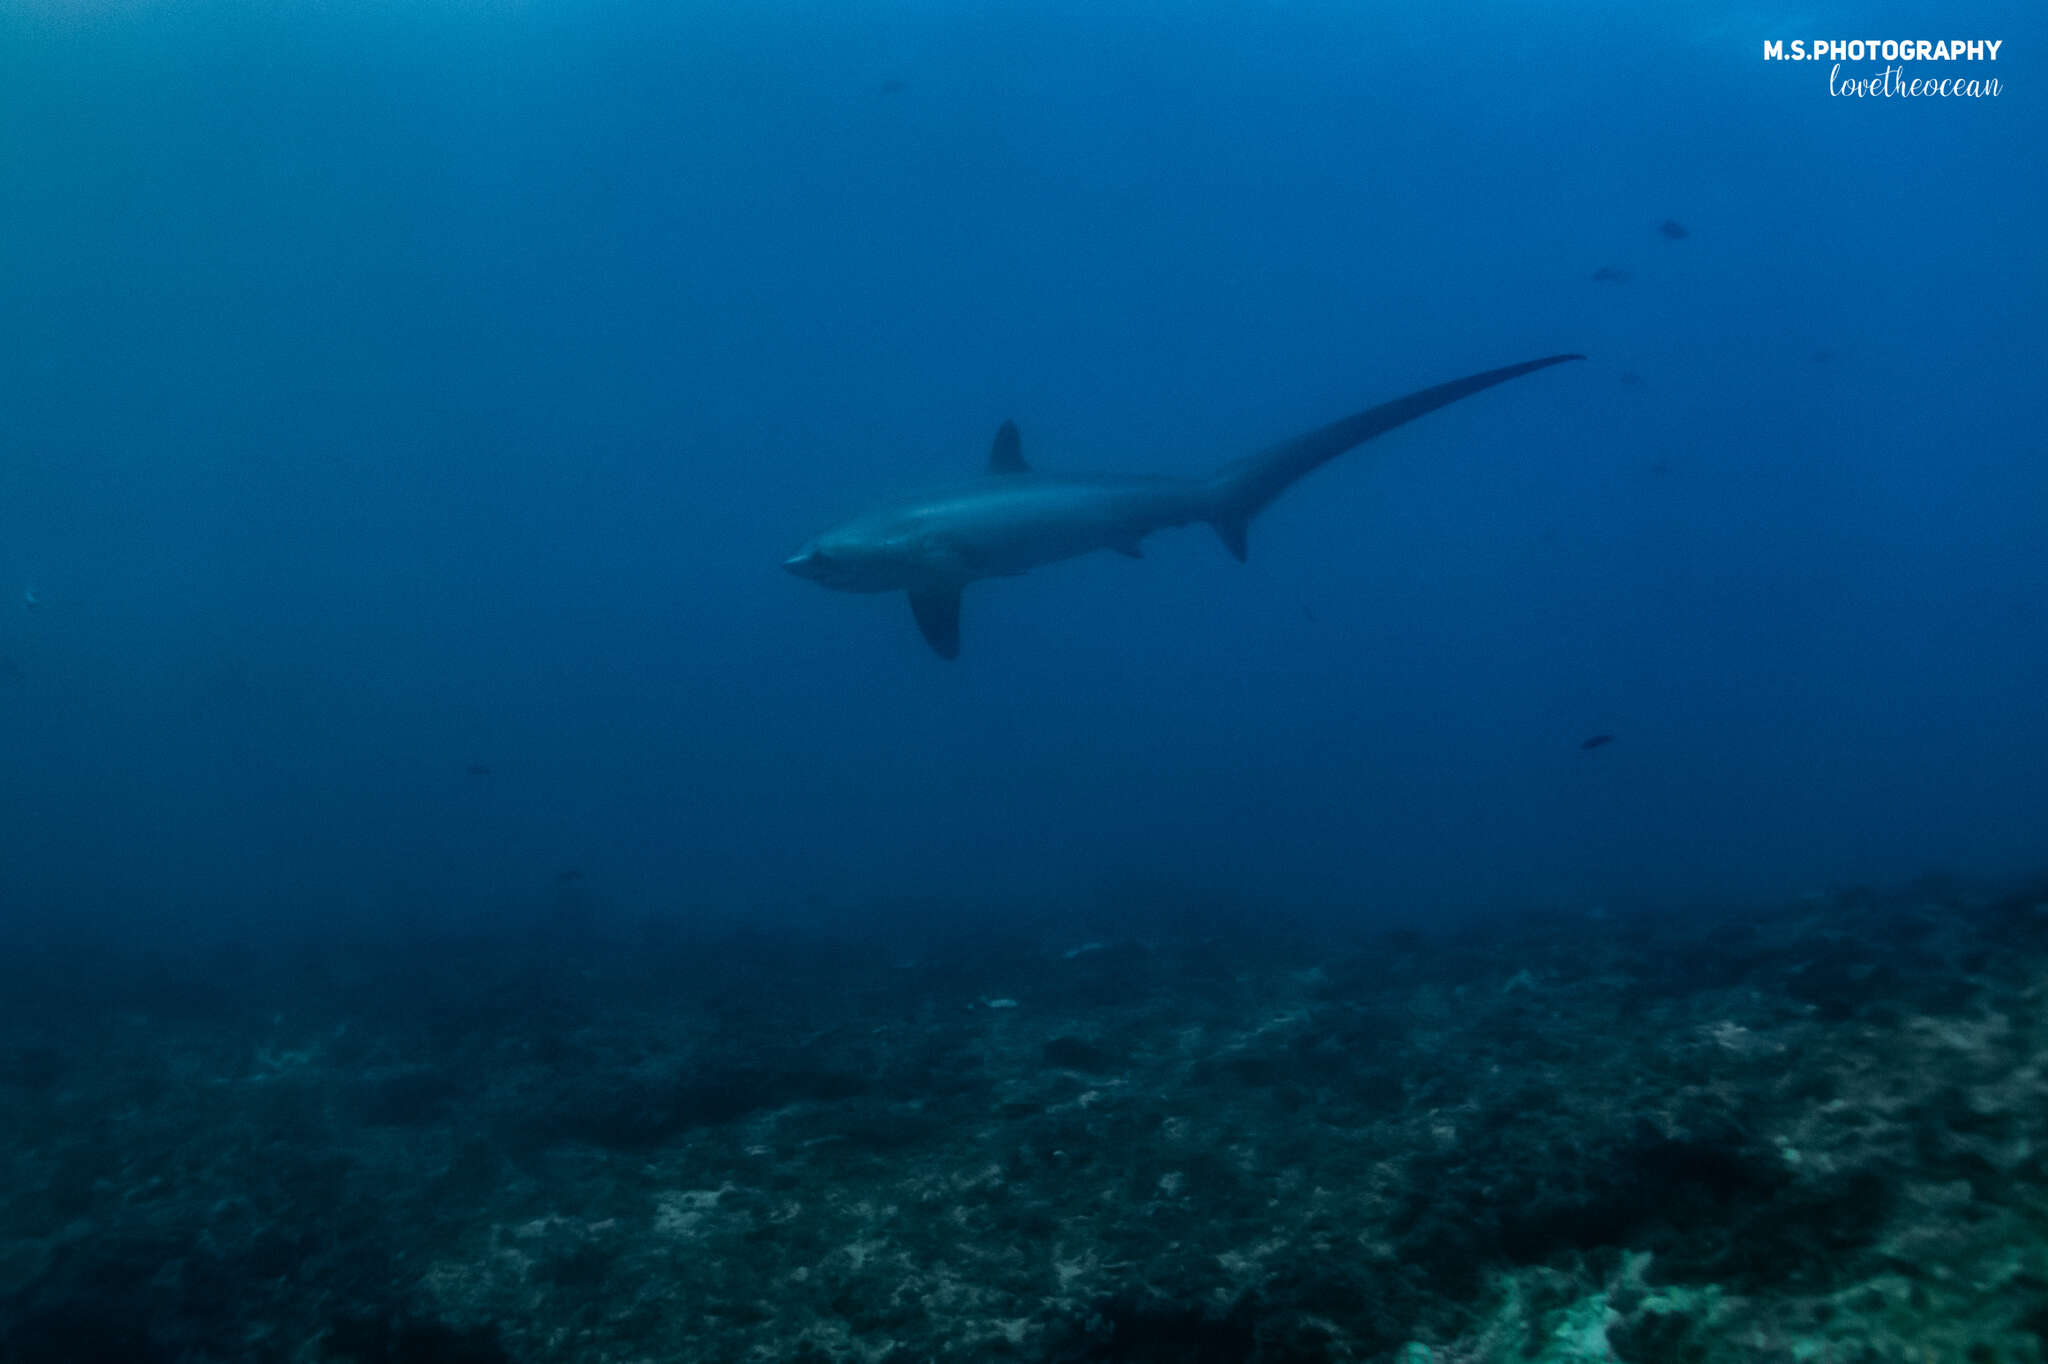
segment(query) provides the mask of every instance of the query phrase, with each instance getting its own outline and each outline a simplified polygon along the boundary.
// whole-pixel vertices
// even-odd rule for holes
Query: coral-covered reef
[[[2048,1348],[2048,887],[1993,895],[1933,881],[1894,893],[1844,893],[1768,910],[1679,914],[1558,910],[1370,932],[1222,914],[1128,938],[1040,920],[1032,934],[929,934],[918,944],[726,932],[518,943],[470,938],[156,954],[21,949],[0,974],[0,1356],[17,1364],[236,1361],[1075,1361],[2040,1361]]]

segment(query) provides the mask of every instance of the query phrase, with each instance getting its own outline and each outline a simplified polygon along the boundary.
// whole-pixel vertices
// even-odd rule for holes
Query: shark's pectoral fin
[[[934,651],[944,659],[957,658],[960,645],[959,625],[961,604],[961,591],[958,587],[924,592],[913,591],[908,594],[912,611],[921,632]]]

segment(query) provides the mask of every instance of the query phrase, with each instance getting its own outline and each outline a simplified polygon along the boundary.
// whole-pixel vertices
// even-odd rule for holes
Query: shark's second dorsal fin
[[[989,472],[993,474],[1008,474],[1029,472],[1029,467],[1024,460],[1021,451],[1021,440],[1018,428],[1013,420],[1006,420],[999,428],[992,445],[989,460]]]

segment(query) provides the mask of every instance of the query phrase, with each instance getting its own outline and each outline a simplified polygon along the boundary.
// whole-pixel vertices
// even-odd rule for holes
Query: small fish
[[[1689,236],[1688,230],[1681,224],[1674,219],[1667,218],[1661,224],[1659,230],[1664,237],[1670,240],[1680,240]]]
[[[1580,746],[1581,751],[1592,751],[1612,743],[1615,737],[1612,733],[1600,733],[1585,739]]]
[[[565,885],[577,883],[583,880],[584,873],[579,869],[571,868],[559,872],[555,878],[557,883]]]
[[[489,777],[492,773],[492,767],[481,763],[471,763],[465,769],[466,775],[473,777]]]
[[[26,609],[31,610],[37,609],[41,603],[35,589],[29,588],[23,590],[23,601]]]
[[[901,78],[890,78],[882,81],[879,87],[879,92],[884,95],[891,95],[900,94],[908,88],[908,82]]]
[[[1632,371],[1622,371],[1618,377],[1621,384],[1628,387],[1640,387],[1644,385],[1645,381],[1639,373]]]
[[[1628,282],[1632,276],[1629,271],[1614,266],[1601,266],[1591,276],[1592,281],[1619,284]]]
[[[1836,352],[1828,348],[1821,348],[1814,351],[1810,358],[1810,362],[1817,365],[1822,365],[1830,363],[1836,358]]]

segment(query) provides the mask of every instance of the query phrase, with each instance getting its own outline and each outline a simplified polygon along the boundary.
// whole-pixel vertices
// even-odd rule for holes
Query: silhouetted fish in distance
[[[1618,267],[1608,266],[1601,266],[1591,276],[1591,281],[1619,284],[1628,282],[1631,277],[1631,273]]]
[[[1659,230],[1664,237],[1670,240],[1680,240],[1689,236],[1688,230],[1681,224],[1674,219],[1668,218],[1661,223]]]
[[[465,769],[466,774],[471,777],[488,777],[493,773],[490,766],[480,763],[471,763]]]
[[[1608,733],[1594,734],[1582,742],[1579,748],[1583,751],[1594,751],[1613,742],[1615,735]]]

